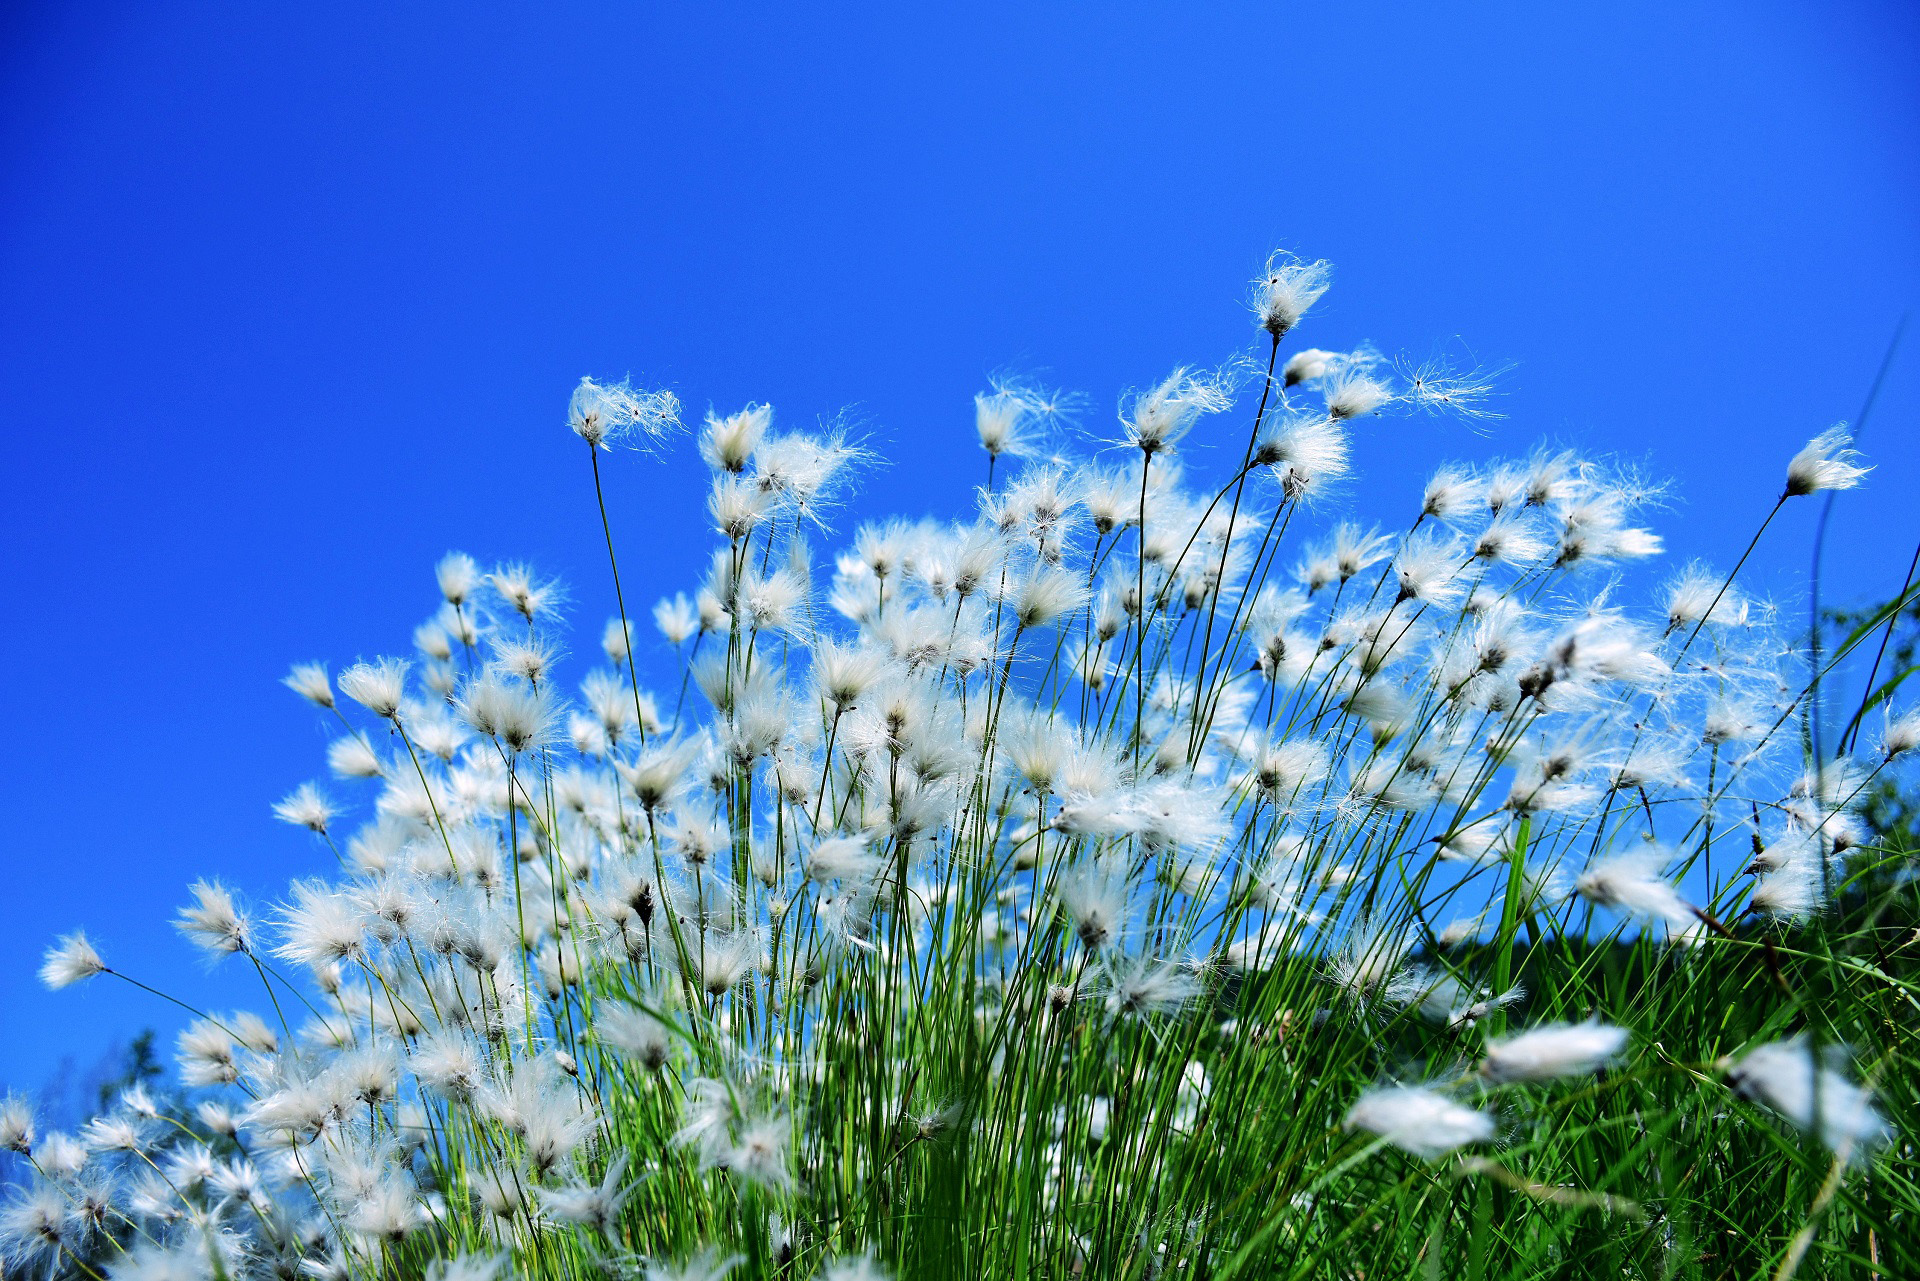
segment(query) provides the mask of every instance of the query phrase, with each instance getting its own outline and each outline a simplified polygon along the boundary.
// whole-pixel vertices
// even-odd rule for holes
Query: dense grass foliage
[[[355,814],[306,783],[276,807],[339,860],[256,922],[223,885],[198,883],[179,924],[198,945],[260,976],[259,1012],[200,1012],[178,1046],[181,1094],[133,1087],[78,1135],[38,1133],[26,1101],[7,1103],[0,1139],[32,1173],[4,1215],[9,1277],[873,1277],[1707,1277],[1920,1275],[1913,1155],[1919,906],[1899,801],[1920,718],[1892,707],[1908,658],[1881,661],[1914,590],[1844,624],[1810,663],[1735,576],[1692,565],[1659,576],[1644,479],[1565,451],[1441,469],[1391,534],[1337,520],[1355,424],[1392,413],[1485,413],[1483,378],[1291,342],[1329,280],[1327,265],[1277,256],[1254,286],[1255,347],[1216,370],[1184,369],[1123,400],[1116,430],[1070,430],[1073,399],[1009,382],[977,398],[984,476],[973,521],[871,523],[826,567],[812,556],[835,497],[871,458],[846,437],[781,431],[762,405],[699,426],[717,546],[702,578],[652,611],[682,665],[673,687],[642,689],[630,606],[675,586],[622,576],[614,446],[672,447],[680,405],[671,393],[583,381],[547,447],[579,450],[607,538],[605,664],[568,689],[555,663],[564,594],[529,569],[448,556],[415,659],[295,668],[286,683],[339,730],[327,761]],[[1755,550],[1782,505],[1858,484],[1867,472],[1838,429],[1817,435],[1755,506]],[[75,934],[48,953],[49,984],[139,979]],[[1205,486],[1189,486],[1180,447],[1198,435],[1242,462]],[[1809,718],[1834,671],[1865,672],[1866,702]]]

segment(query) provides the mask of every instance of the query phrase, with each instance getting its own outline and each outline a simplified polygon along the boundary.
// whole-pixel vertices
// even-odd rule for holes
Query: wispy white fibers
[[[601,383],[584,376],[569,399],[568,426],[591,446],[607,448],[616,443],[647,445],[658,442],[679,426],[679,402],[671,391],[638,389],[627,382]]]
[[[1545,1081],[1565,1076],[1588,1075],[1615,1060],[1624,1050],[1630,1035],[1626,1029],[1595,1022],[1575,1024],[1554,1024],[1541,1026],[1489,1044],[1479,1071],[1492,1082]]]
[[[1851,437],[1842,423],[1820,433],[1791,459],[1787,471],[1785,493],[1789,496],[1803,496],[1822,491],[1850,489],[1857,486],[1871,468],[1859,465],[1861,455],[1849,448]]]
[[[273,806],[275,816],[290,824],[306,828],[318,834],[325,835],[336,812],[333,806],[313,783],[305,783]]]
[[[1293,329],[1330,286],[1332,266],[1327,260],[1305,261],[1282,251],[1276,251],[1268,260],[1262,273],[1254,279],[1251,303],[1258,324],[1277,341]]]
[[[1679,931],[1694,925],[1693,909],[1661,872],[1671,860],[1670,852],[1659,847],[1623,853],[1597,861],[1575,878],[1574,891],[1594,903]]]
[[[107,965],[82,931],[75,931],[63,937],[46,953],[40,972],[41,981],[48,987],[55,990],[70,986],[106,971]]]
[[[1133,396],[1122,417],[1127,440],[1149,458],[1170,449],[1191,430],[1201,417],[1226,410],[1233,403],[1229,390],[1217,380],[1181,366],[1161,382]]]
[[[177,927],[196,944],[211,955],[217,956],[250,950],[255,929],[250,919],[237,905],[232,891],[217,881],[198,881],[189,888],[196,901],[181,910],[176,921]]]
[[[331,708],[334,704],[334,696],[326,667],[319,663],[302,663],[294,665],[282,682],[296,693],[323,708]]]
[[[1755,1046],[1727,1067],[1727,1081],[1739,1094],[1766,1105],[1801,1130],[1813,1133],[1829,1148],[1865,1161],[1876,1147],[1891,1137],[1892,1130],[1873,1106],[1869,1092],[1849,1081],[1840,1069],[1847,1057],[1842,1047],[1828,1046],[1818,1055],[1803,1037]]]
[[[1495,1119],[1489,1114],[1464,1105],[1435,1090],[1418,1087],[1396,1086],[1373,1089],[1362,1095],[1347,1114],[1346,1126],[1374,1133],[1411,1154],[1431,1161],[1463,1146],[1490,1141],[1496,1133]]]

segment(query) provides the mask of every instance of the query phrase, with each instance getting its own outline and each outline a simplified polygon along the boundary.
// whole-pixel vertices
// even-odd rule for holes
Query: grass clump
[[[328,764],[364,797],[352,825],[316,783],[276,806],[339,861],[257,922],[223,885],[199,883],[179,925],[196,943],[259,974],[264,1012],[199,1012],[177,1047],[191,1111],[134,1088],[78,1135],[37,1133],[29,1107],[9,1101],[0,1138],[32,1170],[1,1225],[12,1275],[119,1277],[1373,1277],[1912,1275],[1920,1267],[1913,1172],[1916,900],[1909,843],[1883,831],[1920,719],[1888,713],[1884,682],[1822,752],[1803,731],[1819,678],[1890,636],[1913,593],[1850,623],[1813,672],[1734,577],[1692,565],[1639,597],[1621,583],[1661,550],[1635,478],[1567,451],[1441,469],[1390,534],[1326,517],[1365,419],[1400,411],[1484,413],[1483,380],[1359,351],[1283,350],[1328,283],[1327,265],[1276,257],[1255,284],[1256,347],[1217,371],[1180,370],[1124,400],[1113,451],[1079,462],[1055,450],[1072,399],[1003,381],[975,402],[989,468],[971,521],[870,523],[825,567],[809,546],[863,448],[834,434],[782,433],[762,405],[702,425],[716,547],[703,579],[653,610],[678,662],[669,703],[644,687],[601,454],[623,443],[664,447],[680,428],[672,394],[583,380],[569,418],[591,461],[612,574],[604,666],[568,687],[556,666],[564,592],[526,567],[448,557],[414,658],[295,668],[286,683],[339,727]],[[1859,484],[1866,469],[1834,430],[1788,462],[1774,506]],[[43,973],[53,986],[125,974],[79,934],[56,943]],[[1190,485],[1181,447],[1196,436],[1229,443],[1241,463],[1218,484]]]

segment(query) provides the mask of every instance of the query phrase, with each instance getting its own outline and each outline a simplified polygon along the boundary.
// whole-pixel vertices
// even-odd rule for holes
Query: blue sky
[[[220,1006],[247,998],[235,975],[206,974],[166,923],[194,876],[219,874],[265,902],[325,855],[268,815],[270,802],[323,769],[324,732],[276,681],[291,660],[397,653],[434,603],[430,565],[447,548],[531,560],[570,579],[596,633],[607,594],[584,457],[561,423],[566,392],[583,372],[670,383],[696,411],[769,399],[789,424],[847,412],[894,460],[850,513],[957,511],[983,472],[968,399],[992,369],[1020,366],[1090,394],[1101,427],[1118,393],[1184,362],[1215,362],[1251,338],[1241,285],[1275,244],[1337,262],[1336,284],[1301,340],[1512,362],[1502,421],[1482,429],[1418,419],[1369,425],[1346,503],[1363,516],[1402,512],[1433,464],[1559,441],[1636,460],[1677,481],[1667,559],[1731,561],[1778,490],[1784,461],[1813,432],[1855,414],[1899,315],[1920,302],[1920,12],[1908,4],[1818,3],[1008,5],[929,6],[285,6],[12,4],[0,18],[0,422],[5,426],[3,708],[15,802],[0,834],[12,909],[0,939],[0,1083],[29,1087],[144,1025],[178,1026],[165,1007],[109,985],[48,995],[32,974],[52,935],[82,923],[129,972]],[[1911,335],[1862,442],[1879,470],[1835,509],[1829,594],[1850,601],[1893,590],[1920,534],[1920,334]],[[698,472],[686,450],[667,463],[619,459],[613,515],[637,596],[688,585],[705,543]],[[1770,531],[1757,584],[1802,610],[1813,505],[1800,505]]]

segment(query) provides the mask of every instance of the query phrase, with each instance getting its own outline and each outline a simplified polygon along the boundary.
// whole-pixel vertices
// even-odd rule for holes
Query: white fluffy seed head
[[[1101,983],[1087,996],[1100,1004],[1109,1018],[1144,1018],[1152,1015],[1175,1013],[1202,992],[1203,984],[1191,966],[1148,956],[1120,958],[1103,966]]]
[[[1436,1091],[1419,1087],[1394,1086],[1371,1089],[1361,1096],[1346,1116],[1345,1126],[1374,1133],[1407,1152],[1427,1160],[1434,1160],[1463,1146],[1492,1140],[1496,1131],[1494,1117],[1457,1102]]]
[[[737,474],[743,472],[771,426],[773,411],[771,405],[757,404],[723,417],[709,413],[700,441],[700,453],[709,465],[719,471]]]
[[[1806,496],[1817,492],[1850,489],[1857,486],[1871,468],[1859,465],[1861,455],[1849,448],[1851,437],[1843,423],[1818,434],[1788,464],[1784,496]]]
[[[869,1255],[844,1256],[831,1261],[821,1273],[822,1281],[890,1281],[891,1273]]]
[[[981,447],[994,458],[1007,454],[1017,455],[1024,452],[1026,445],[1021,429],[1030,412],[1026,401],[1015,392],[1007,389],[996,389],[992,392],[976,394],[974,398],[976,433]]]
[[[627,381],[603,384],[584,376],[569,398],[568,421],[570,429],[593,447],[609,449],[612,443],[623,442],[644,446],[662,439],[679,426],[680,402],[671,391],[636,388]]]
[[[1222,385],[1194,374],[1187,367],[1180,367],[1159,384],[1134,397],[1124,418],[1127,440],[1146,456],[1150,457],[1171,449],[1203,414],[1223,411],[1232,405],[1232,397]]]
[[[1081,942],[1089,952],[1097,952],[1115,943],[1125,925],[1129,886],[1122,871],[1091,866],[1073,868],[1061,877],[1059,892],[1061,906],[1066,912]]]
[[[1012,602],[1014,616],[1024,629],[1045,626],[1079,609],[1086,599],[1086,588],[1077,575],[1059,567],[1043,564],[1035,567],[1019,584]]]
[[[385,771],[384,763],[368,741],[356,734],[334,740],[328,747],[327,755],[330,768],[337,777],[345,779],[364,779],[381,777]]]
[[[381,658],[373,662],[358,662],[341,673],[338,679],[341,692],[354,701],[383,718],[391,718],[397,715],[405,697],[405,679],[409,665],[405,660],[394,658]]]
[[[1812,856],[1793,859],[1756,880],[1749,901],[1749,910],[1777,919],[1793,922],[1806,921],[1826,903],[1822,861],[1815,846]]]
[[[312,782],[303,784],[273,806],[273,812],[282,822],[306,828],[324,837],[336,812],[332,805]]]
[[[604,1043],[621,1053],[634,1058],[650,1071],[660,1071],[669,1060],[675,1043],[672,1029],[651,1014],[634,1006],[610,1002],[596,1011],[595,1033]]]
[[[532,685],[504,674],[489,672],[469,684],[459,703],[459,711],[466,723],[479,733],[495,739],[514,753],[526,752],[551,741],[557,731],[557,710],[550,688]]]
[[[1625,1048],[1629,1035],[1626,1029],[1595,1022],[1576,1024],[1552,1024],[1538,1027],[1489,1045],[1479,1072],[1493,1083],[1544,1081],[1566,1076],[1589,1074],[1613,1061]]]
[[[9,1094],[0,1103],[0,1150],[26,1154],[32,1150],[37,1130],[32,1105],[24,1098]]]
[[[494,667],[530,683],[537,684],[546,676],[556,657],[555,651],[537,637],[525,639],[507,639],[495,638],[492,648],[492,663]]]
[[[885,866],[885,859],[874,851],[866,838],[853,836],[830,836],[816,843],[805,857],[805,872],[811,880],[823,884],[835,881],[860,882],[869,880]]]
[[[1372,998],[1384,991],[1402,967],[1417,942],[1417,936],[1411,929],[1363,918],[1352,927],[1345,946],[1331,964],[1330,979],[1354,999]]]
[[[1325,293],[1331,282],[1332,264],[1325,260],[1306,262],[1285,251],[1275,251],[1269,258],[1262,272],[1254,279],[1251,305],[1257,324],[1277,341],[1296,326],[1313,304]]]
[[[677,593],[674,597],[661,599],[654,607],[653,614],[656,627],[669,644],[677,647],[703,628],[700,614],[684,593]]]
[[[323,708],[333,708],[335,699],[325,665],[315,662],[294,665],[287,676],[282,679],[282,683],[304,698]]]
[[[1463,592],[1460,574],[1462,559],[1460,548],[1452,539],[1442,534],[1421,530],[1408,537],[1394,556],[1393,569],[1399,585],[1399,599],[1447,607],[1457,601]]]
[[[474,1174],[474,1190],[482,1206],[490,1213],[503,1220],[508,1220],[521,1213],[526,1206],[529,1188],[533,1186],[531,1176],[511,1167],[499,1168],[482,1163]]]
[[[437,584],[444,600],[451,606],[462,607],[471,597],[481,582],[481,572],[472,557],[462,552],[450,551],[437,563],[435,571]]]
[[[108,967],[82,931],[75,931],[60,938],[46,953],[40,971],[40,978],[48,988],[56,990],[67,987],[107,971]]]
[[[1904,756],[1920,746],[1920,708],[1914,708],[1898,716],[1888,715],[1880,740],[1880,752],[1884,758],[1890,760]]]
[[[436,1259],[426,1267],[426,1281],[496,1281],[512,1261],[508,1254],[492,1254],[462,1253],[450,1258]]]
[[[1287,499],[1298,499],[1323,488],[1346,473],[1349,466],[1349,444],[1346,432],[1337,419],[1310,415],[1281,421],[1264,433],[1256,445],[1254,462],[1272,469]]]
[[[1436,471],[1427,483],[1422,495],[1422,514],[1447,522],[1455,521],[1484,505],[1486,483],[1464,467],[1448,464]]]
[[[541,580],[531,566],[524,563],[510,563],[499,566],[486,577],[498,598],[529,623],[556,617],[565,603],[566,592],[562,583],[553,579]]]
[[[189,887],[196,901],[181,909],[176,919],[176,926],[197,946],[215,956],[249,951],[252,938],[252,923],[236,903],[230,890],[217,881],[201,880]]]
[[[1714,574],[1705,566],[1696,562],[1685,567],[1669,586],[1667,600],[1668,632],[1705,621],[1716,625],[1739,626],[1748,620],[1749,606],[1745,597],[1722,577]]]
[[[1846,1054],[1841,1047],[1828,1046],[1820,1056],[1800,1037],[1755,1047],[1726,1068],[1729,1083],[1741,1096],[1766,1105],[1803,1131],[1813,1133],[1830,1149],[1861,1160],[1892,1136],[1891,1129],[1872,1104],[1870,1093],[1849,1081],[1841,1071]]]
[[[1316,381],[1325,376],[1328,371],[1338,365],[1339,353],[1311,348],[1292,354],[1282,367],[1282,385],[1287,388]]]
[[[607,619],[602,631],[601,647],[609,661],[617,666],[626,664],[631,653],[633,637],[631,624],[616,617]]]
[[[885,673],[888,663],[885,655],[869,648],[824,641],[814,649],[812,673],[820,694],[836,709],[843,712],[856,706],[869,689],[874,687]]]
[[[1260,787],[1278,804],[1289,805],[1300,791],[1325,779],[1330,769],[1330,760],[1325,745],[1310,739],[1290,739],[1271,742],[1262,746],[1253,764],[1253,773]]]
[[[426,658],[435,662],[446,662],[452,658],[452,640],[436,618],[415,628],[414,635],[415,648]]]
[[[1670,858],[1667,850],[1655,849],[1627,853],[1596,861],[1575,880],[1574,891],[1591,902],[1676,929],[1685,929],[1693,923],[1693,910],[1661,872]]]
[[[1395,398],[1386,381],[1371,374],[1368,362],[1352,358],[1321,382],[1327,413],[1333,420],[1344,420],[1371,414],[1391,402]]]
[[[733,542],[744,539],[756,529],[771,507],[771,496],[750,480],[724,472],[716,477],[708,501],[708,509],[717,530]]]

